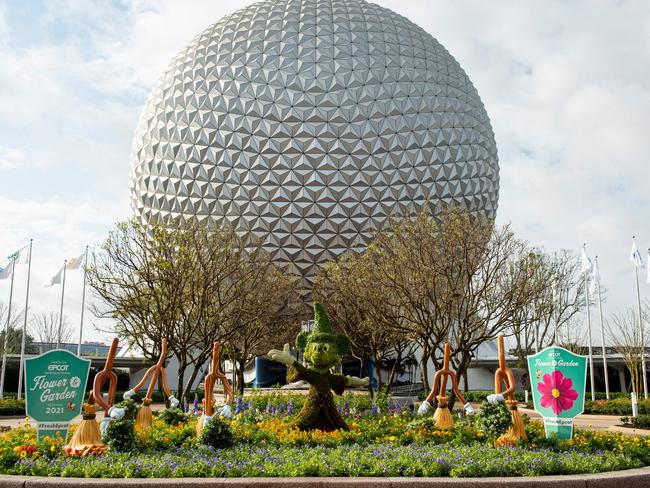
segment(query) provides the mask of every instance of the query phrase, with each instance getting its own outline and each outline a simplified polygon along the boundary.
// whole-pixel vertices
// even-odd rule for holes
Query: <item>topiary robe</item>
[[[350,430],[338,411],[333,398],[332,391],[339,395],[343,393],[346,387],[346,379],[342,374],[322,373],[307,368],[296,360],[288,370],[287,377],[289,383],[302,380],[310,384],[309,391],[306,402],[297,417],[296,424],[300,430],[319,429],[323,431],[330,431],[338,429]]]

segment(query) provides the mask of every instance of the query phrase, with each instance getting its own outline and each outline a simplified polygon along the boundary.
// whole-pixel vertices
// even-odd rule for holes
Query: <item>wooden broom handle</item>
[[[172,395],[168,386],[164,364],[167,353],[167,340],[163,337],[161,344],[161,351],[158,362],[149,368],[139,383],[134,386],[133,390],[139,390],[147,381],[151,377],[147,392],[144,398],[150,401],[155,388],[155,384],[160,376],[163,389],[168,398]]]
[[[206,376],[205,383],[204,410],[206,416],[210,416],[214,415],[214,407],[212,399],[215,384],[218,379],[221,380],[224,388],[224,392],[226,395],[226,402],[229,406],[232,402],[233,394],[232,389],[224,373],[221,372],[220,367],[220,362],[221,346],[220,342],[216,341],[213,344],[213,349],[210,373]]]
[[[93,382],[93,387],[89,399],[89,403],[93,403],[96,402],[107,412],[111,406],[112,406],[117,385],[117,376],[112,370],[112,368],[117,351],[118,342],[119,342],[118,338],[114,338],[109,349],[104,368],[99,372],[96,375]],[[101,390],[107,380],[109,384],[108,393],[108,401],[104,400]]]
[[[445,396],[446,390],[446,383],[448,378],[452,381],[452,390],[463,405],[466,403],[462,394],[459,390],[456,375],[449,367],[451,351],[449,343],[445,343],[443,361],[443,366],[434,376],[432,389],[426,400],[430,402],[434,397],[437,389],[439,392],[439,396]]]
[[[495,373],[495,393],[501,393],[501,385],[502,381],[506,386],[506,390],[502,393],[505,398],[509,399],[513,399],[516,386],[514,375],[511,370],[507,366],[505,358],[504,338],[501,334],[497,339],[498,347],[498,355],[499,367]]]

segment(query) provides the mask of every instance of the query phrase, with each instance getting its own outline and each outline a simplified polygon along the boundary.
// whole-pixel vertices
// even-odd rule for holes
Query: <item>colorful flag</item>
[[[598,265],[598,261],[597,258],[594,262],[594,263],[592,271],[590,284],[589,288],[589,292],[592,296],[594,294],[597,288],[597,286],[601,281],[601,277],[599,271]]]
[[[86,253],[85,251],[78,257],[74,258],[70,258],[66,263],[66,269],[71,270],[75,270],[80,269],[83,265]]]
[[[632,249],[630,255],[630,261],[632,261],[636,267],[640,267],[643,268],[643,262],[641,254],[637,247],[635,239],[633,237],[633,242]]]
[[[591,261],[587,255],[585,246],[583,246],[582,252],[581,265],[583,274],[584,273],[588,273],[592,271],[592,265]]]
[[[15,264],[15,262],[12,258],[9,262],[1,267],[0,268],[0,279],[8,279],[10,278],[12,273],[13,267]]]
[[[62,284],[63,271],[63,267],[58,270],[58,271],[50,280],[48,283],[44,283],[43,286],[46,287],[50,287],[58,284]]]
[[[14,261],[18,264],[23,264],[28,262],[28,246],[24,246],[24,247],[15,252],[9,256],[7,258]]]

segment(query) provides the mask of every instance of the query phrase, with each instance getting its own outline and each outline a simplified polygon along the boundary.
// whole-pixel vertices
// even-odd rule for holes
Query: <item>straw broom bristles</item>
[[[152,410],[150,406],[152,399],[144,398],[142,402],[142,406],[138,409],[135,426],[141,429],[151,429],[152,425]]]
[[[65,448],[65,452],[69,455],[78,455],[85,456],[89,454],[101,454],[107,447],[102,443],[99,424],[96,420],[96,412],[100,406],[94,404],[84,403],[82,408],[83,412],[82,420],[71,439],[69,444]]]
[[[517,408],[517,401],[513,399],[509,400],[505,400],[511,415],[512,425],[498,441],[502,444],[515,444],[521,440],[527,440],[527,436],[525,430],[525,426],[522,417]]]
[[[436,427],[440,429],[450,429],[453,425],[453,418],[451,413],[447,406],[448,396],[441,395],[437,397],[437,407],[435,411],[433,416],[435,423]]]

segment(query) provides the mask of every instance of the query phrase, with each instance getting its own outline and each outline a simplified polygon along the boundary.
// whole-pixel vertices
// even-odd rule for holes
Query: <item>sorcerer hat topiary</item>
[[[300,352],[304,352],[310,342],[316,341],[321,342],[329,342],[335,346],[339,354],[343,354],[350,350],[351,344],[349,338],[342,334],[335,334],[332,329],[328,316],[323,306],[320,303],[314,302],[314,329],[310,332],[304,331],[299,333],[296,339],[296,347]]]

